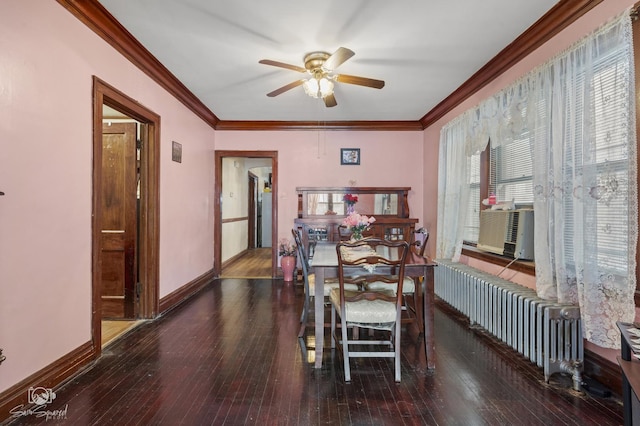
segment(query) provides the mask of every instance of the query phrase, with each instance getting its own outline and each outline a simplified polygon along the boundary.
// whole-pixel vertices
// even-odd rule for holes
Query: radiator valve
[[[576,391],[581,391],[582,381],[581,373],[582,367],[582,362],[573,360],[575,361],[562,361],[560,364],[560,371],[567,373],[572,375],[573,389]]]

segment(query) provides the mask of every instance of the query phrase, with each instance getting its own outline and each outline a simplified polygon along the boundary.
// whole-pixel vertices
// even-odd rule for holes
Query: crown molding
[[[198,116],[216,130],[339,130],[416,131],[427,128],[464,101],[597,5],[604,0],[562,0],[541,18],[440,103],[417,121],[342,121],[326,122],[288,121],[241,121],[221,120],[211,111],[142,45],[96,0],[57,0],[59,3],[146,74]]]
[[[220,120],[179,80],[163,65],[123,26],[96,0],[57,0],[61,5],[75,16],[143,72],[167,91],[199,117],[214,128]]]
[[[220,121],[216,127],[216,130],[238,130],[257,131],[255,130],[270,131],[301,130],[333,130],[374,131],[424,131],[419,121],[232,121],[228,121]]]
[[[604,0],[563,0],[558,3],[536,22],[486,64],[450,95],[419,120],[423,128],[427,128],[464,101],[517,63]]]

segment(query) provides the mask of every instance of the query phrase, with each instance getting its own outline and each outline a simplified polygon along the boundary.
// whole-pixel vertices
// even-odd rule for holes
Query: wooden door
[[[102,319],[128,319],[135,318],[135,287],[136,279],[137,191],[138,174],[136,148],[136,123],[112,123],[103,126],[102,167],[102,203],[100,253],[102,266],[101,285]]]

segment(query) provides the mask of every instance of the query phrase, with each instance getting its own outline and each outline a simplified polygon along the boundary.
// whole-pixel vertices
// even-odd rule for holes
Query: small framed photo
[[[341,165],[360,165],[360,148],[341,148]]]
[[[182,144],[174,141],[172,143],[172,161],[176,162],[181,163],[182,157]]]

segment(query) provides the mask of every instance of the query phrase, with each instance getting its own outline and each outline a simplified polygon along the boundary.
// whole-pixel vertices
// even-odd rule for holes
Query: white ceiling
[[[419,120],[555,5],[557,0],[327,0],[100,0],[101,4],[221,120],[259,121],[264,120],[303,121]],[[300,86],[271,99],[265,94],[305,76],[295,71],[259,64],[259,59],[269,59],[303,67],[303,58],[306,53],[320,50],[332,53],[341,46],[351,49],[356,55],[339,67],[335,72],[383,80],[387,83],[381,90],[336,82],[335,95],[338,105],[327,109],[321,100],[308,97]]]

